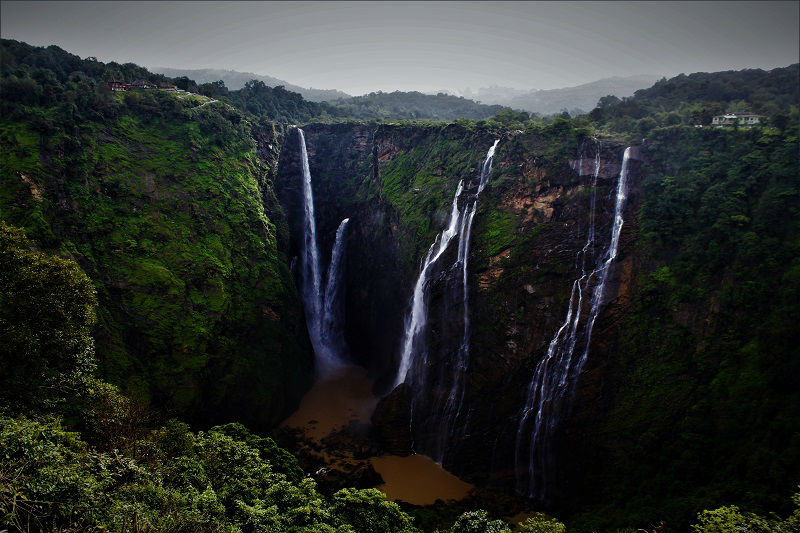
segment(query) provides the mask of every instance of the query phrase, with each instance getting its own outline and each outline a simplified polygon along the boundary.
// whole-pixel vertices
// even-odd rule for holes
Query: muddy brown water
[[[282,426],[302,429],[307,437],[320,441],[332,432],[352,422],[368,423],[378,399],[372,394],[373,383],[363,368],[356,366],[345,366],[336,370],[316,383],[303,398],[297,410],[283,422]],[[370,458],[373,467],[382,477],[385,483],[378,488],[386,494],[388,499],[404,501],[416,505],[429,505],[438,500],[460,500],[466,497],[473,487],[447,471],[427,456],[416,454],[406,457],[388,455]]]

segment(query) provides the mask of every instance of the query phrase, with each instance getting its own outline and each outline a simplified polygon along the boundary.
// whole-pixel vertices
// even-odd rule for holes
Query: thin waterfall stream
[[[627,194],[630,147],[625,150],[616,188],[614,207],[614,219],[608,246],[603,254],[595,260],[595,266],[590,272],[586,270],[587,260],[592,261],[596,244],[595,217],[597,180],[601,170],[600,147],[598,143],[592,177],[589,221],[586,242],[576,256],[576,270],[579,274],[572,284],[566,317],[548,346],[546,354],[537,365],[530,383],[525,404],[520,414],[515,445],[515,465],[517,492],[529,497],[545,500],[548,494],[548,477],[552,468],[550,447],[555,432],[565,411],[576,381],[588,357],[593,327],[599,313],[610,268],[617,255]],[[580,356],[576,358],[576,343],[582,335],[583,347]],[[591,292],[588,313],[584,313],[584,296]],[[585,318],[581,327],[581,317]]]
[[[459,182],[454,196],[446,229],[438,235],[425,256],[413,293],[402,344],[401,359],[395,379],[395,385],[405,382],[412,388],[411,414],[412,436],[415,423],[414,413],[420,405],[428,403],[427,393],[428,371],[426,363],[428,355],[425,342],[428,320],[428,289],[431,278],[437,270],[437,262],[445,253],[453,240],[457,238],[458,246],[455,263],[448,268],[460,271],[460,282],[454,289],[455,294],[448,295],[453,302],[461,302],[462,335],[459,346],[455,350],[455,360],[450,367],[451,373],[442,379],[449,391],[443,401],[436,399],[423,416],[429,420],[434,420],[438,428],[436,436],[431,443],[414,438],[415,451],[428,454],[438,462],[442,462],[447,451],[447,443],[456,437],[456,433],[464,430],[465,424],[457,424],[461,418],[465,384],[465,377],[469,364],[469,355],[468,260],[472,225],[480,195],[486,186],[499,139],[489,148],[482,164],[476,192],[463,201],[464,181]],[[443,264],[440,269],[447,269]]]

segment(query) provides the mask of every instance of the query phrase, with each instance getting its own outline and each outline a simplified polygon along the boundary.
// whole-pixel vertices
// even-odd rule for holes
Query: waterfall
[[[547,495],[547,476],[552,466],[549,446],[572,393],[574,384],[588,357],[593,327],[603,301],[605,286],[610,267],[617,254],[627,191],[627,180],[630,147],[625,150],[616,189],[614,209],[614,219],[608,246],[603,255],[594,260],[595,267],[590,272],[586,270],[587,260],[593,259],[596,238],[595,225],[596,187],[600,169],[600,148],[598,144],[596,151],[594,170],[592,176],[589,221],[585,245],[576,255],[576,270],[580,273],[572,283],[566,317],[549,344],[546,354],[537,365],[529,386],[525,405],[521,413],[517,431],[515,450],[515,463],[517,491],[529,497],[544,500]],[[576,361],[575,349],[578,337],[582,337],[583,349]],[[588,313],[584,314],[584,296],[587,292],[591,294]],[[581,328],[581,319],[585,314],[585,319]]]
[[[499,140],[496,140],[487,153],[481,171],[478,190],[470,206],[465,206],[459,236],[459,243],[456,263],[453,267],[461,266],[462,319],[463,323],[462,336],[452,371],[452,384],[447,398],[443,406],[439,406],[436,415],[441,429],[436,447],[432,452],[437,461],[442,462],[447,448],[447,443],[453,441],[460,433],[458,429],[462,430],[466,429],[466,423],[457,424],[461,417],[465,388],[465,378],[469,364],[469,343],[470,331],[468,277],[468,261],[470,248],[471,228],[477,208],[478,198],[488,182],[488,177],[491,171],[494,153]]]
[[[345,345],[342,320],[344,313],[341,296],[342,290],[344,245],[349,218],[345,218],[339,225],[331,255],[331,259],[327,274],[323,303],[323,309],[321,325],[321,338],[324,349],[324,362],[329,366],[334,366],[342,362]]]
[[[349,218],[344,219],[337,230],[335,243],[333,248],[324,295],[322,291],[321,270],[317,242],[315,214],[311,175],[303,129],[297,128],[302,160],[304,210],[303,247],[300,257],[301,269],[301,289],[304,305],[309,336],[314,350],[319,371],[325,372],[341,362],[344,345],[340,319],[342,312],[339,295],[342,276],[343,243]]]
[[[456,422],[460,417],[464,393],[464,378],[469,362],[468,258],[472,224],[475,216],[479,196],[487,184],[495,151],[499,140],[496,140],[488,151],[482,165],[477,191],[458,206],[464,190],[463,179],[459,184],[455,193],[446,229],[435,239],[424,258],[411,300],[411,310],[407,316],[400,361],[394,385],[406,382],[412,387],[412,434],[414,425],[413,414],[415,410],[426,411],[426,418],[438,424],[437,439],[432,443],[421,443],[424,449],[418,450],[429,454],[440,463],[443,459],[447,444],[455,435]],[[426,298],[428,285],[432,274],[444,271],[445,267],[437,270],[435,266],[455,237],[458,243],[455,263],[448,270],[459,270],[459,282],[454,294],[446,295],[454,302],[460,302],[462,326],[459,344],[455,351],[455,360],[446,369],[447,375],[442,376],[438,385],[447,395],[443,402],[436,398],[429,409],[415,409],[419,404],[430,400],[426,384],[429,380],[427,365],[427,351],[424,345],[428,314]]]

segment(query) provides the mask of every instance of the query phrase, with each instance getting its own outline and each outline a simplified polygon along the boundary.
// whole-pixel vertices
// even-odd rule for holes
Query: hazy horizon
[[[614,76],[658,75],[671,76],[690,72],[782,67],[800,61],[798,49],[800,6],[797,2],[477,2],[295,2],[33,2],[4,0],[0,5],[0,34],[41,47],[53,44],[82,57],[94,56],[103,61],[132,62],[149,68],[224,69],[275,77],[300,86],[340,90],[355,95],[381,90],[462,91],[498,86],[525,90],[570,87]]]

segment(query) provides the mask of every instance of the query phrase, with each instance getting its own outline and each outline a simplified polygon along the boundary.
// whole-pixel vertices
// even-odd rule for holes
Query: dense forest
[[[76,69],[87,63],[64,64],[57,70],[4,61],[1,137],[3,157],[2,217],[24,228],[42,248],[74,257],[96,284],[100,306],[95,335],[103,354],[102,374],[145,401],[151,401],[171,412],[212,420],[238,403],[245,422],[265,426],[275,421],[293,396],[291,390],[304,385],[311,362],[304,339],[295,335],[300,308],[279,243],[282,219],[270,186],[270,157],[258,157],[255,135],[267,142],[280,133],[271,126],[247,121],[240,111],[222,105],[204,106],[195,100],[156,90],[115,93]],[[71,58],[51,49],[38,49],[29,60],[36,65],[51,57]],[[115,66],[98,67],[96,77]],[[269,346],[267,359],[260,355]],[[12,50],[25,49],[12,43]]]
[[[588,114],[592,120],[616,131],[627,131],[647,135],[653,128],[674,125],[709,125],[713,116],[729,112],[752,112],[766,115],[778,127],[785,125],[791,110],[800,100],[800,63],[767,71],[759,69],[706,73],[682,74],[668,80],[663,78],[650,88],[636,91],[633,96],[621,99],[611,95],[601,98],[596,108]]]
[[[234,92],[223,83],[164,77],[132,64],[108,63],[5,39],[0,44],[0,150],[0,524],[12,531],[403,532],[503,532],[632,531],[628,528],[709,533],[800,531],[800,441],[800,373],[795,318],[800,312],[800,124],[798,67],[678,76],[622,100],[606,97],[588,116],[543,118],[446,95],[378,93],[328,104],[307,101],[299,94],[254,80]],[[602,402],[578,406],[582,437],[566,443],[583,458],[564,468],[571,503],[531,514],[514,526],[494,511],[429,509],[390,502],[375,488],[327,490],[270,436],[277,423],[291,411],[313,378],[313,357],[291,264],[290,216],[276,191],[290,123],[345,122],[340,129],[324,129],[315,149],[330,156],[330,177],[318,189],[333,225],[345,209],[380,209],[399,236],[400,262],[412,271],[436,234],[452,199],[451,183],[496,136],[503,139],[494,181],[478,214],[474,260],[482,275],[500,264],[497,284],[478,311],[508,325],[527,311],[515,302],[536,250],[551,247],[545,218],[516,216],[528,197],[512,196],[518,188],[551,186],[559,192],[549,200],[557,216],[587,196],[560,177],[575,149],[598,137],[618,143],[646,137],[630,255],[635,257],[628,307],[606,339],[619,356],[603,363]],[[446,124],[366,125],[388,151],[362,154],[342,140],[366,120],[406,120],[456,121]],[[743,109],[769,115],[766,127],[722,130],[694,127],[719,112]],[[193,95],[154,90],[111,93],[107,80],[172,82]],[[547,283],[559,274],[563,266],[548,262]],[[370,179],[380,171],[381,182],[357,182],[357,171]]]

